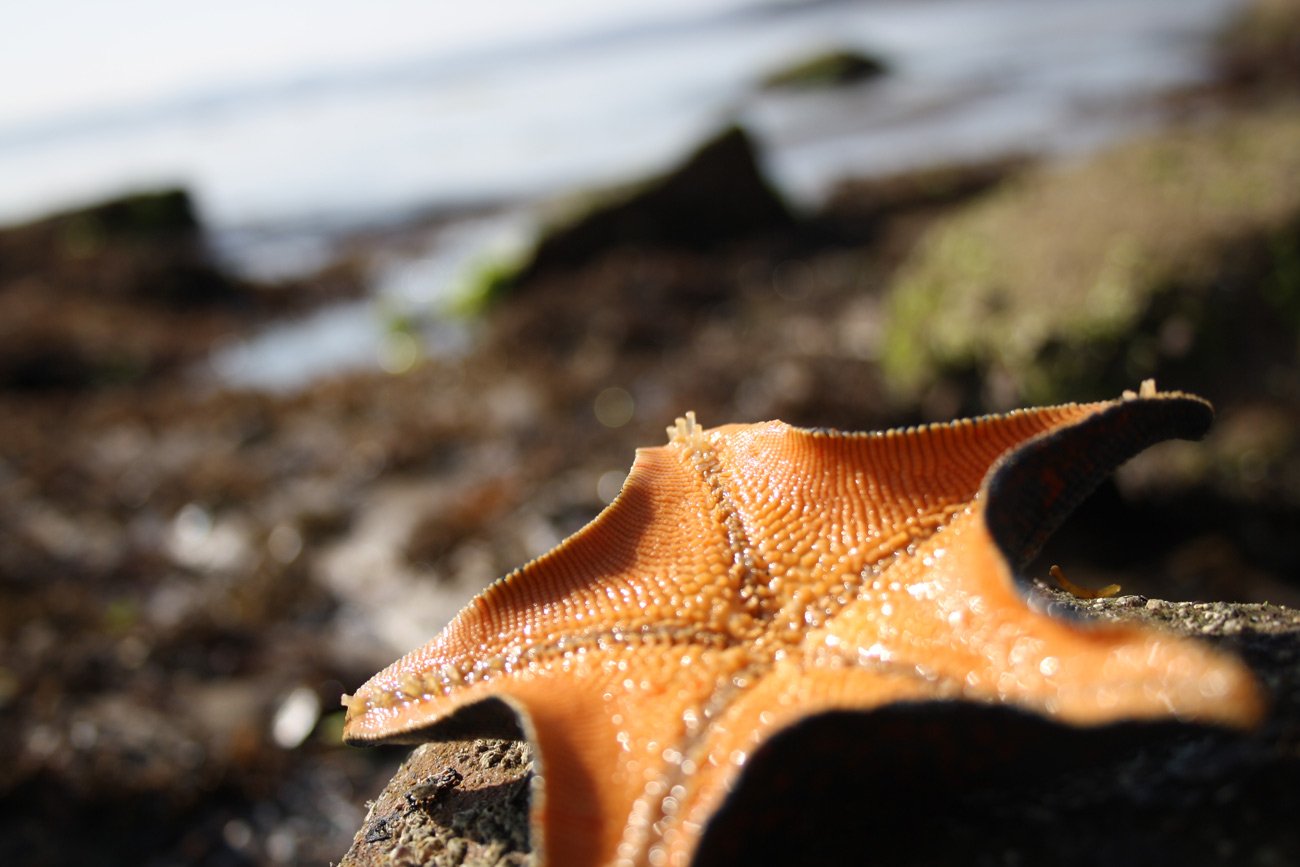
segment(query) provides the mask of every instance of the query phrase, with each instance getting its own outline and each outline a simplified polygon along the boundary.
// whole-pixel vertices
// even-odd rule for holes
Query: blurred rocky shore
[[[435,630],[480,588],[580,528],[616,493],[638,445],[658,444],[675,416],[692,408],[705,425],[764,419],[861,431],[1049,401],[1107,399],[1147,378],[1210,398],[1219,416],[1206,442],[1169,444],[1133,462],[1088,502],[1043,555],[1084,585],[1112,582],[1157,599],[1300,604],[1300,267],[1300,6],[1268,0],[1224,34],[1215,84],[1168,97],[1166,131],[1066,165],[1017,156],[845,183],[815,212],[796,211],[763,180],[760,155],[742,129],[724,130],[667,176],[591,197],[541,238],[530,258],[485,268],[464,354],[420,356],[396,374],[377,369],[327,377],[291,394],[227,389],[205,374],[207,358],[229,341],[303,312],[367,295],[365,261],[347,258],[314,275],[272,285],[232,275],[212,255],[185,191],[153,191],[0,231],[0,742],[0,862],[8,864],[317,864],[340,858],[405,752],[340,747],[341,695]]]

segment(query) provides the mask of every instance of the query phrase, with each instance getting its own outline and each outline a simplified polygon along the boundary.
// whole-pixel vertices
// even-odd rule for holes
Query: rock
[[[232,275],[210,255],[205,234],[189,194],[180,188],[129,195],[0,231],[0,390],[83,390],[134,384],[205,356],[214,344],[262,318],[294,311],[360,290],[359,282],[340,264],[326,269],[312,281],[269,285],[249,282]]]
[[[801,60],[768,74],[762,81],[762,88],[770,90],[801,89],[811,89],[851,85],[878,78],[887,73],[889,68],[884,60],[861,52],[841,49],[823,52]]]
[[[606,252],[626,246],[706,250],[731,241],[791,226],[794,220],[788,208],[762,174],[754,142],[742,128],[732,127],[704,144],[678,168],[629,192],[592,207],[582,216],[550,231],[538,244],[530,262],[522,268],[518,283],[543,272],[574,268]]]
[[[1169,602],[1155,605],[1134,596],[1084,601],[1040,587],[1042,603],[1063,614],[1152,623],[1178,633],[1205,638],[1242,654],[1273,696],[1272,712],[1259,730],[1242,736],[1173,722],[1072,729],[1002,708],[949,704],[899,705],[863,715],[825,715],[771,743],[752,758],[739,790],[710,826],[697,864],[818,863],[858,858],[864,850],[886,863],[1154,865],[1295,863],[1300,857],[1300,833],[1291,814],[1300,781],[1300,612],[1273,605]],[[372,807],[340,867],[422,864],[529,864],[526,825],[530,770],[528,747],[514,742],[452,741],[418,747]],[[514,758],[486,765],[475,757],[498,752]],[[429,797],[429,780],[458,779]]]
[[[40,273],[60,295],[83,295],[101,299],[125,298],[165,307],[183,308],[239,301],[242,295],[240,285],[223,274],[209,259],[201,226],[189,194],[181,188],[131,194],[0,231],[0,282],[17,281]]]
[[[1252,0],[1239,9],[1220,39],[1216,59],[1220,74],[1228,84],[1246,88],[1286,90],[1294,91],[1300,84],[1300,3],[1295,0]]]
[[[1080,165],[1030,171],[936,224],[901,268],[890,291],[883,366],[896,392],[913,396],[945,381],[963,390],[962,409],[974,411],[1107,395],[1149,377],[1215,398],[1222,392],[1243,399],[1300,386],[1290,361],[1300,320],[1300,258],[1300,114],[1288,108],[1251,113],[1208,127],[1180,129],[1120,147]],[[1254,372],[1268,369],[1268,387]]]
[[[338,867],[382,867],[386,865],[467,865],[522,865],[530,863],[527,811],[532,774],[531,749],[522,742],[481,739],[425,744],[414,751],[378,799],[369,805],[366,820]]]
[[[195,356],[230,325],[213,319],[214,310],[228,316],[231,309],[248,301],[248,290],[211,262],[191,199],[184,190],[165,190],[124,197],[0,231],[0,388],[23,390],[80,389],[131,383]]]

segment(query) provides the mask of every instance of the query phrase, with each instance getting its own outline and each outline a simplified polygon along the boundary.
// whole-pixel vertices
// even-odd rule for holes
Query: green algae
[[[799,60],[764,77],[762,84],[763,89],[815,89],[853,84],[877,78],[889,72],[889,65],[881,58],[855,50],[830,50]]]
[[[1229,124],[1177,130],[1123,146],[1082,164],[1030,171],[938,223],[916,246],[891,287],[882,367],[895,393],[912,394],[944,376],[964,371],[1003,382],[1011,399],[1040,402],[1105,392],[1161,372],[1170,357],[1194,356],[1211,365],[1220,313],[1243,292],[1256,293],[1273,314],[1300,327],[1300,254],[1296,230],[1300,223],[1300,113],[1292,109],[1237,117]]]

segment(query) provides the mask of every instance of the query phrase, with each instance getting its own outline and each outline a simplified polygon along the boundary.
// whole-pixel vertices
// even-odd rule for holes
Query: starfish
[[[776,733],[814,715],[904,702],[963,701],[1011,706],[1072,726],[1169,717],[1244,728],[1264,712],[1260,689],[1241,662],[1200,644],[1146,629],[1061,620],[1026,602],[1014,578],[1070,510],[1117,465],[1160,439],[1202,436],[1214,414],[1205,400],[1144,386],[1110,402],[1056,406],[877,434],[798,429],[778,421],[702,429],[690,413],[669,430],[669,445],[640,450],[620,496],[591,523],[547,554],[491,585],[428,644],[390,665],[345,700],[348,743],[409,743],[474,735],[526,735],[539,757],[530,817],[538,862],[560,865],[689,865],[705,827],[740,779],[749,756]]]

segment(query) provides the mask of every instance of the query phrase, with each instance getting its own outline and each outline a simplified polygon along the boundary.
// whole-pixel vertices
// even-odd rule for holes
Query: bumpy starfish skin
[[[1013,574],[1072,506],[1118,463],[1160,438],[1200,435],[1212,413],[1198,398],[1145,391],[1118,401],[1032,410],[905,431],[861,435],[802,430],[777,422],[701,430],[690,416],[671,429],[669,446],[641,450],[619,499],[576,536],[481,594],[433,641],[380,672],[349,699],[345,737],[350,743],[416,742],[464,731],[502,702],[516,713],[537,749],[540,786],[533,799],[533,845],[547,864],[688,865],[703,828],[735,782],[749,754],[771,734],[807,715],[837,709],[869,710],[894,701],[954,699],[1015,705],[1073,725],[1167,716],[1247,726],[1263,712],[1259,690],[1242,664],[1196,643],[1151,631],[1062,621],[1031,609],[1014,586]]]

